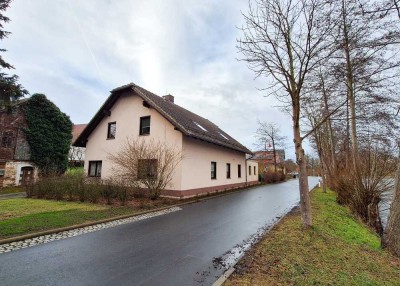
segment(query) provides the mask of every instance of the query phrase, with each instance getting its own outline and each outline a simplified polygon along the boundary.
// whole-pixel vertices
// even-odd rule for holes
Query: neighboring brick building
[[[25,99],[19,101],[13,105],[10,109],[0,108],[0,188],[10,186],[20,185],[26,183],[33,182],[37,176],[37,169],[30,160],[30,147],[26,139],[23,129],[27,127],[22,107],[26,101]]]
[[[272,170],[274,166],[274,154],[273,150],[264,150],[262,151],[258,151],[252,152],[255,154],[250,158],[253,160],[258,162],[259,164],[259,172],[263,172],[267,170]],[[285,150],[281,149],[276,149],[276,161],[277,165],[281,170],[282,166],[281,166],[285,161]]]

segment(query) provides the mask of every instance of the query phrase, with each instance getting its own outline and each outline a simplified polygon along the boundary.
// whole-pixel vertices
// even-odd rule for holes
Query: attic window
[[[219,133],[224,139],[229,140],[229,138],[228,138],[223,134],[220,132]]]
[[[208,130],[203,127],[203,126],[196,122],[193,123],[200,128],[202,130],[206,132],[208,132]]]

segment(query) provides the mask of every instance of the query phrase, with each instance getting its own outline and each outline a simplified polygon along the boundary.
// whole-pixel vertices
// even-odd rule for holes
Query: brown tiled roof
[[[87,138],[90,134],[105,115],[106,111],[110,110],[113,105],[118,99],[121,94],[127,93],[133,93],[141,97],[148,105],[156,110],[175,126],[179,130],[185,135],[211,143],[249,154],[252,154],[252,152],[218,127],[218,126],[206,119],[154,94],[147,90],[132,83],[112,90],[110,95],[106,101],[81,134],[75,141],[73,145],[85,147]]]
[[[72,133],[73,137],[72,138],[72,142],[74,142],[86,127],[88,125],[86,124],[74,124],[72,129]]]

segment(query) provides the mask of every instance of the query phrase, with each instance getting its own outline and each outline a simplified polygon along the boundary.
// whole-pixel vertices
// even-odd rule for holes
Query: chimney
[[[174,96],[173,96],[169,94],[167,95],[162,96],[163,99],[172,103],[174,103]]]

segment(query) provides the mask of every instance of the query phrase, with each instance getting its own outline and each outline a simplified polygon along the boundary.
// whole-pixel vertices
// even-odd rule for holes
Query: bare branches
[[[147,141],[140,138],[138,139],[127,139],[119,151],[109,154],[108,159],[113,162],[116,166],[113,170],[114,176],[129,183],[132,187],[139,188],[145,187],[149,190],[151,198],[158,198],[163,190],[171,183],[174,171],[182,159],[181,151],[175,147],[167,145],[163,142],[151,140]]]

